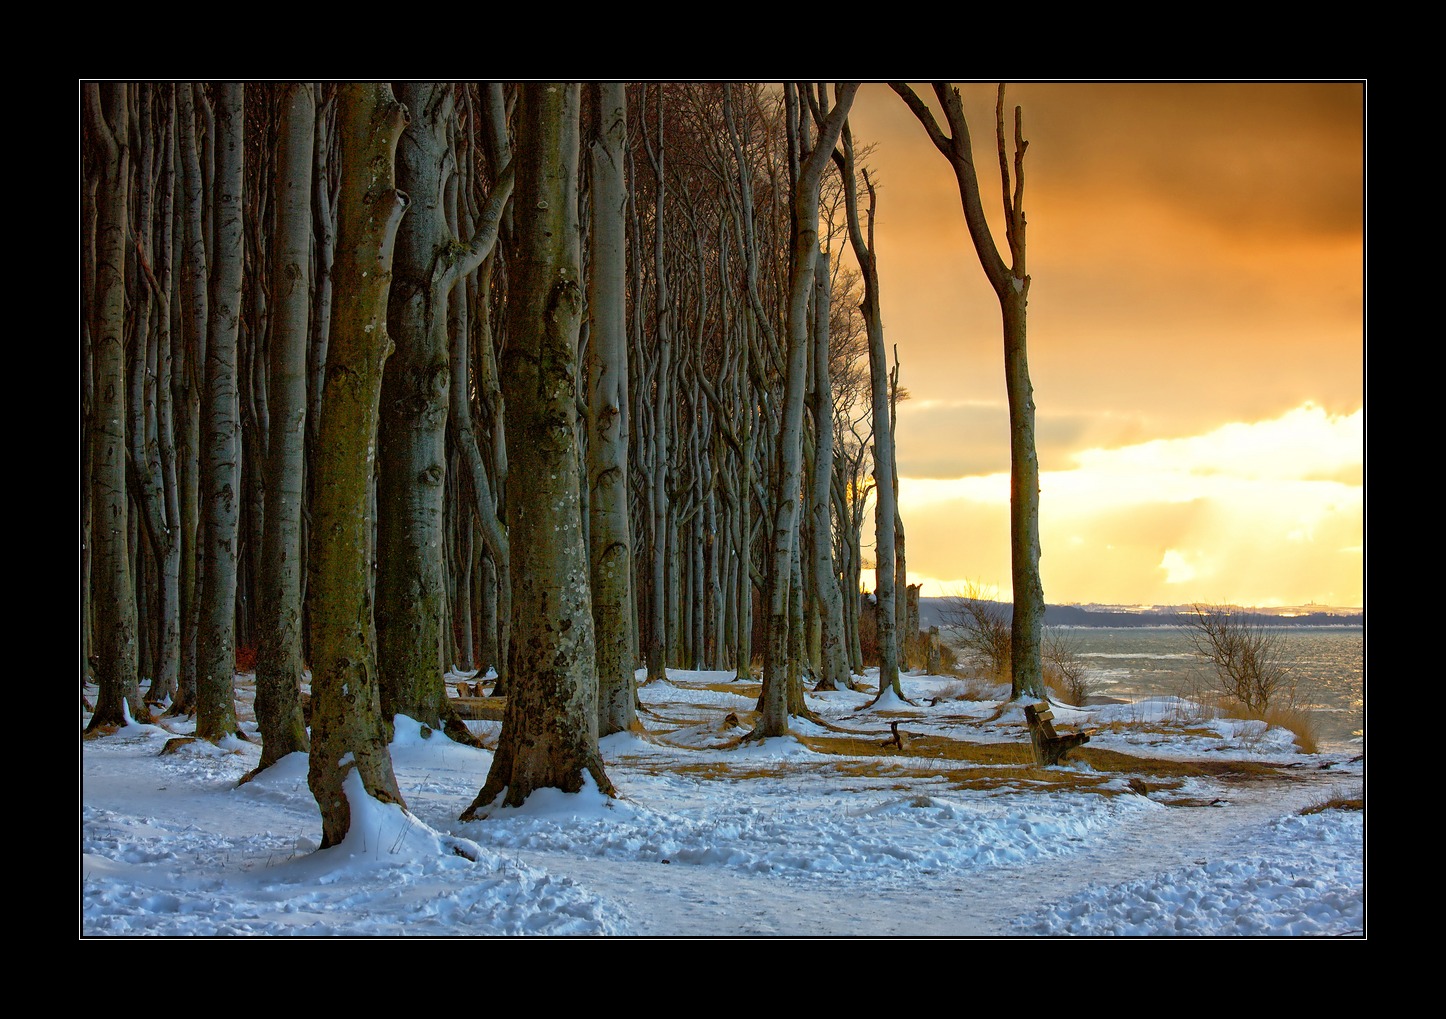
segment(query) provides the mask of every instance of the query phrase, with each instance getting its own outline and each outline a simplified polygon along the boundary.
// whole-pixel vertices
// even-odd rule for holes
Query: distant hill
[[[1046,605],[1045,626],[1127,627],[1174,626],[1180,624],[1182,614],[1188,611],[1188,606],[1153,606],[1148,609],[1095,605]],[[1364,626],[1364,610],[1306,606],[1289,608],[1255,609],[1251,611],[1269,619],[1271,625],[1290,626]],[[920,598],[921,626],[926,629],[932,625],[944,626],[949,598]],[[1006,617],[1012,612],[1012,606],[1008,603],[992,602]]]

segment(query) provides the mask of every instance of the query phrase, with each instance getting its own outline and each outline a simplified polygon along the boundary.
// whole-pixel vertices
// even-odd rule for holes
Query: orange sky
[[[1364,84],[1350,83],[1011,84],[1006,107],[1023,106],[1030,290],[1029,343],[1041,465],[1041,567],[1047,601],[1161,604],[1203,600],[1253,605],[1364,604]],[[886,343],[897,344],[911,401],[901,405],[898,432],[901,496],[912,578],[936,595],[973,581],[1008,594],[1007,425],[998,306],[969,244],[952,171],[903,104],[883,83],[863,87],[850,118],[857,143],[876,143],[868,162],[880,185],[877,237]],[[962,86],[987,210],[1000,207],[992,84]]]

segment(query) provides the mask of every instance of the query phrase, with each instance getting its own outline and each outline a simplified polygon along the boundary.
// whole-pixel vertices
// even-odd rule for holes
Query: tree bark
[[[397,187],[409,196],[408,212],[398,229],[388,310],[388,331],[396,346],[383,376],[378,467],[378,546],[376,622],[383,713],[388,719],[400,713],[439,728],[446,705],[443,671],[445,579],[443,498],[447,463],[445,440],[450,394],[450,372],[447,327],[448,292],[442,285],[447,263],[454,256],[443,201],[447,175],[452,171],[449,132],[455,107],[450,82],[400,82],[396,97],[412,114],[398,146]]]
[[[772,496],[768,596],[768,641],[765,647],[763,688],[760,700],[760,717],[752,737],[761,738],[783,735],[788,731],[788,685],[789,593],[801,478],[802,424],[809,342],[807,316],[818,249],[818,215],[820,180],[838,139],[858,85],[846,82],[837,88],[836,105],[820,128],[817,142],[802,159],[793,197],[793,229],[787,337],[787,380],[777,440],[775,487]]]
[[[174,402],[179,411],[177,424],[179,473],[178,478],[181,530],[180,599],[181,655],[177,694],[170,711],[174,715],[191,714],[195,711],[201,568],[200,541],[200,405],[204,386],[209,274],[206,234],[207,191],[197,141],[197,105],[205,103],[191,83],[183,82],[176,85],[177,111],[177,152],[182,180],[182,250],[180,259],[181,341],[177,346]]]
[[[94,374],[91,449],[93,671],[98,686],[97,703],[88,729],[125,724],[127,716],[145,719],[138,681],[137,621],[127,545],[128,517],[125,465],[125,280],[127,201],[129,179],[128,89],[124,83],[101,87],[91,82],[86,86],[85,101],[88,135],[100,177],[97,194],[95,294],[92,325]]]
[[[829,326],[830,284],[829,255],[819,251],[814,284],[814,377],[812,410],[815,432],[814,471],[811,481],[810,504],[812,548],[812,586],[819,609],[820,625],[818,683],[822,689],[847,689],[850,677],[845,647],[842,606],[831,548],[831,498],[834,456],[832,391],[829,372]]]
[[[600,736],[639,728],[635,708],[632,619],[632,541],[629,513],[628,343],[626,313],[626,189],[622,167],[627,136],[626,95],[622,83],[602,83],[595,88],[596,136],[590,148],[592,203],[589,297],[592,318],[588,363],[588,420],[587,473],[589,485],[589,535],[592,599],[597,648],[598,730]]]
[[[539,787],[578,793],[590,779],[603,794],[614,794],[597,745],[596,661],[587,552],[582,530],[576,426],[578,403],[576,361],[582,302],[577,185],[579,150],[579,94],[575,83],[524,83],[519,110],[515,220],[517,238],[508,311],[509,341],[504,362],[508,455],[516,476],[527,483],[516,486],[508,503],[508,525],[514,559],[510,686],[497,750],[486,783],[460,819],[480,818],[492,805],[517,806]]]
[[[454,237],[445,200],[456,168],[451,138],[456,107],[453,84],[436,82],[403,82],[399,97],[414,114],[399,146],[398,183],[410,197],[409,212],[399,228],[388,317],[397,350],[388,363],[383,383],[378,494],[380,520],[379,543],[388,553],[379,559],[377,585],[377,623],[383,711],[388,718],[400,713],[466,737],[466,730],[449,705],[444,682],[447,620],[444,497],[446,474],[446,430],[449,410],[462,410],[453,391],[448,311],[453,287],[489,255],[498,235],[502,206],[510,192],[512,176],[504,173],[491,194],[479,231],[465,244]],[[458,422],[464,451],[469,452],[470,414]],[[479,515],[491,514],[490,496],[484,491],[476,496]],[[469,463],[469,475],[479,470]]]
[[[240,83],[224,83],[220,85],[214,111],[216,126],[216,182],[209,284],[200,490],[204,505],[197,667],[196,736],[213,741],[238,732],[235,707],[235,628],[241,459],[236,366],[243,260],[243,171],[244,89]]]
[[[944,135],[930,110],[905,83],[891,82],[955,172],[966,224],[981,265],[999,300],[1003,322],[1004,356],[1011,434],[1011,568],[1013,592],[1011,635],[1012,699],[1045,696],[1041,651],[1045,603],[1039,571],[1040,546],[1038,533],[1039,477],[1034,424],[1035,408],[1027,361],[1026,312],[1030,278],[1026,271],[1023,158],[1028,143],[1022,138],[1022,111],[1016,107],[1012,189],[1004,120],[1004,84],[999,85],[996,103],[996,136],[1008,246],[1012,264],[1006,265],[998,250],[984,214],[968,128],[958,89],[936,82],[933,87],[952,134]]]
[[[129,440],[136,508],[154,558],[154,612],[138,612],[140,620],[151,624],[140,628],[143,635],[154,635],[151,681],[145,700],[159,705],[175,699],[180,653],[179,607],[180,537],[171,391],[171,237],[173,213],[172,107],[169,91],[142,84],[140,103],[141,145],[137,162],[136,258],[130,260],[135,326],[132,342]],[[143,583],[137,591],[151,595]]]
[[[338,117],[343,139],[335,269],[336,294],[320,421],[309,582],[312,671],[312,738],[308,782],[322,814],[322,849],[340,843],[350,829],[351,809],[343,786],[354,769],[369,795],[384,802],[403,804],[391,764],[376,672],[370,577],[373,518],[369,493],[384,365],[393,348],[386,325],[395,234],[408,202],[394,187],[395,144],[407,121],[407,112],[386,84],[348,84],[340,87]]]
[[[316,100],[312,84],[291,82],[277,86],[279,114],[274,236],[271,245],[270,286],[272,296],[268,393],[270,423],[265,475],[266,500],[259,568],[258,640],[255,711],[263,743],[259,771],[293,752],[306,752],[310,745],[300,699],[303,666],[301,525],[306,437],[308,328],[310,313],[311,184]]]

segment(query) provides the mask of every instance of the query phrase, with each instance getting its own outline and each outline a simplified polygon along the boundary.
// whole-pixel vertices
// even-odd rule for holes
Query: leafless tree
[[[963,593],[946,597],[942,612],[943,630],[954,645],[961,650],[966,658],[987,671],[991,677],[1002,679],[1009,676],[1011,661],[1011,619],[1006,607],[1000,603],[984,599],[978,585],[969,584]]]
[[[1268,628],[1260,615],[1232,606],[1196,603],[1184,614],[1184,635],[1192,651],[1209,662],[1215,671],[1221,692],[1236,699],[1252,713],[1263,713],[1273,701],[1294,694],[1294,681],[1284,656],[1279,632]]]
[[[1026,223],[1023,208],[1025,150],[1021,108],[1015,108],[1012,174],[1006,141],[1003,82],[999,85],[996,104],[996,137],[1009,261],[1007,265],[995,242],[984,211],[968,127],[959,90],[944,83],[934,83],[934,94],[944,112],[949,134],[940,128],[930,108],[904,83],[892,81],[891,86],[901,96],[955,171],[966,223],[981,264],[1000,303],[1003,320],[1005,373],[1009,407],[1011,446],[1011,549],[1013,594],[1011,668],[1012,698],[1044,696],[1040,649],[1045,603],[1039,569],[1039,468],[1035,437],[1035,407],[1027,360],[1026,313],[1031,279],[1026,270]]]
[[[1047,682],[1055,687],[1072,705],[1081,706],[1092,690],[1088,667],[1081,656],[1081,641],[1072,632],[1048,627],[1044,632],[1042,654]]]

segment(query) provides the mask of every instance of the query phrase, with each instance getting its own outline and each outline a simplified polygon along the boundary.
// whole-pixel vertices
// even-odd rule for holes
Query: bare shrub
[[[1295,684],[1285,661],[1279,632],[1268,628],[1259,616],[1231,606],[1197,604],[1191,606],[1184,618],[1184,634],[1191,649],[1213,667],[1220,692],[1240,702],[1254,718],[1260,718],[1273,701],[1293,704]]]
[[[963,593],[946,597],[941,612],[942,629],[968,662],[982,668],[992,677],[1002,679],[1011,673],[1011,621],[1008,607],[983,599],[978,585],[970,583]]]
[[[863,601],[858,621],[858,634],[861,653],[865,667],[880,665],[880,654],[877,627],[877,614],[875,605],[866,597]]]
[[[1081,643],[1079,637],[1070,631],[1051,628],[1046,629],[1041,649],[1046,684],[1059,695],[1062,700],[1074,706],[1083,706],[1093,689],[1088,670],[1081,655]]]
[[[927,658],[927,636],[921,633],[915,632],[903,634],[900,650],[901,652],[900,664],[902,668],[904,662],[909,662],[916,668],[921,667]]]
[[[1323,812],[1327,810],[1349,810],[1364,811],[1364,785],[1351,786],[1335,786],[1328,792],[1298,812],[1304,816]]]

